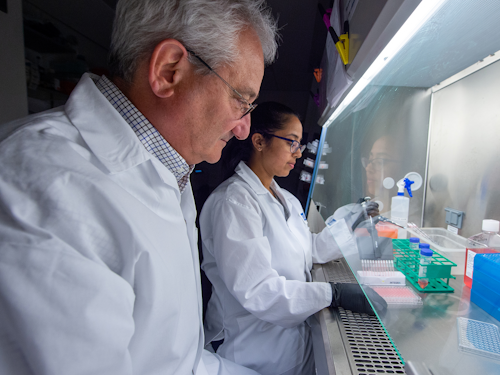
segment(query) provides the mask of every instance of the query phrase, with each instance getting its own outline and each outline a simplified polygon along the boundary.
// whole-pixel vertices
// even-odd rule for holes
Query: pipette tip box
[[[475,257],[474,264],[474,277],[471,292],[470,300],[478,306],[498,320],[500,320],[500,254],[479,254]]]

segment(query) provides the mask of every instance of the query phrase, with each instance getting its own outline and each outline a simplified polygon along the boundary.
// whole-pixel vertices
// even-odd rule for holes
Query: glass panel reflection
[[[383,278],[388,282],[399,282],[390,262],[398,263],[398,257],[407,258],[409,266],[415,274],[417,286],[413,287],[407,279],[403,285],[394,284],[401,290],[385,289],[383,285],[370,287],[388,299],[405,299],[409,303],[399,305],[391,304],[385,314],[372,303],[377,316],[401,350],[404,359],[432,364],[437,373],[495,373],[498,363],[461,354],[457,347],[456,316],[469,316],[474,319],[497,322],[469,302],[470,289],[463,287],[463,282],[443,271],[455,267],[448,263],[431,263],[426,270],[430,280],[426,288],[438,278],[443,282],[443,290],[438,293],[421,293],[418,286],[420,267],[420,256],[409,248],[409,242],[397,243],[398,236],[405,240],[408,236],[389,224],[367,220],[360,222],[353,231],[352,224],[346,216],[356,210],[355,202],[367,196],[380,203],[380,213],[390,219],[391,198],[397,194],[397,187],[384,186],[384,180],[390,177],[396,182],[410,172],[416,172],[426,179],[429,130],[432,106],[433,119],[443,111],[452,112],[469,106],[472,113],[479,107],[463,104],[465,86],[470,92],[470,86],[456,85],[456,95],[444,108],[437,93],[434,99],[431,88],[484,58],[500,50],[500,29],[497,24],[500,13],[500,2],[466,0],[458,2],[449,1],[428,21],[375,78],[334,121],[326,131],[325,142],[331,152],[321,158],[330,168],[318,171],[319,180],[325,184],[315,184],[312,198],[324,220],[337,212],[336,221],[326,221],[357,280],[364,287],[368,276]],[[450,193],[436,177],[429,187],[430,195],[435,194],[433,205],[426,205],[425,218],[441,218],[443,205],[448,204]],[[466,131],[474,131],[475,123],[469,120],[461,129],[456,127],[457,121],[433,124],[433,133],[440,129],[442,137],[467,138]],[[422,213],[427,180],[424,186],[416,192],[410,202],[408,221],[422,226]],[[449,175],[464,167],[465,163],[456,163],[455,171],[450,169],[452,153],[444,153],[435,167],[430,160],[429,170]],[[486,103],[497,101],[497,92],[484,91],[477,87],[483,80],[476,80],[470,84],[482,94],[476,96]],[[461,188],[453,191],[474,204]],[[344,208],[344,217],[337,211]],[[394,258],[394,243],[397,249]],[[443,192],[439,197],[435,191]]]

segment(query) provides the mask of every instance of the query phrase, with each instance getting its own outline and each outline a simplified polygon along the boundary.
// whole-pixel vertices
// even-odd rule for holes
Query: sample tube
[[[409,240],[409,247],[413,250],[419,250],[419,245],[420,239],[417,237],[411,237]]]
[[[432,262],[433,251],[430,248],[430,244],[420,243],[419,246],[420,250],[420,254],[419,277],[418,282],[419,286],[423,289],[427,287],[429,281],[427,277],[427,265],[431,264]]]

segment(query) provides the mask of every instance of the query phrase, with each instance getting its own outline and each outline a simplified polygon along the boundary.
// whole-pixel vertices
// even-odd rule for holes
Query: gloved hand
[[[358,313],[365,313],[371,315],[375,315],[359,284],[355,283],[334,283],[330,282],[332,289],[333,297],[330,307],[341,307],[347,310]],[[365,286],[364,289],[373,305],[379,314],[384,315],[387,309],[387,304],[385,300],[372,289],[369,287]]]
[[[360,198],[357,202],[357,204],[361,204],[364,208],[369,216],[374,217],[378,216],[380,215],[379,210],[379,204],[374,201],[370,201],[371,197],[366,197],[364,198]]]
[[[369,201],[369,202],[365,204],[364,208],[365,208],[368,215],[372,217],[375,217],[380,215],[379,208],[379,204],[373,201]]]
[[[375,217],[379,217],[379,207],[378,203],[369,201],[369,202],[361,204],[359,203],[346,205],[339,208],[335,212],[331,217],[326,220],[327,224],[332,218],[336,221],[343,219],[345,219],[346,223],[353,231],[363,222],[369,219],[370,216]],[[376,224],[379,220],[374,219],[372,224]],[[364,202],[364,198],[359,200]]]

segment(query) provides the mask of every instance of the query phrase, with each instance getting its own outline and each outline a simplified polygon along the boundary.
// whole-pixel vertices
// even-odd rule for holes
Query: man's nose
[[[240,119],[238,120],[236,125],[233,129],[232,131],[236,138],[240,140],[243,140],[247,138],[250,132],[250,127],[251,121],[250,114],[247,114]]]

